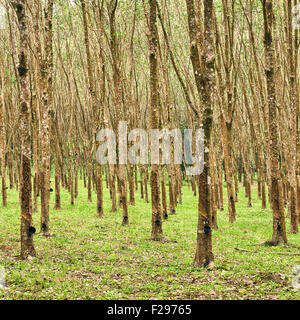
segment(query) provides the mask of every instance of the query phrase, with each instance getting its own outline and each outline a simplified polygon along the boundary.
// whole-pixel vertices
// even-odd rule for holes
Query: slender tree
[[[191,59],[193,66],[196,84],[203,108],[203,115],[197,114],[201,118],[204,131],[204,144],[205,150],[203,171],[200,175],[198,181],[199,197],[198,210],[197,244],[194,264],[198,267],[213,267],[214,256],[212,250],[212,237],[211,198],[212,182],[210,170],[210,160],[209,153],[213,151],[210,144],[211,140],[211,133],[213,121],[213,99],[215,76],[215,59],[213,33],[213,0],[204,0],[204,26],[203,35],[204,39],[202,55],[200,57],[197,40],[197,29],[194,4],[194,0],[186,0],[189,27],[190,41]]]
[[[273,29],[274,22],[273,1],[271,0],[262,0],[264,23],[264,35],[265,57],[265,70],[267,87],[268,99],[269,124],[270,152],[270,157],[271,199],[273,214],[273,229],[272,244],[276,245],[281,242],[287,243],[286,231],[284,213],[282,189],[282,184],[280,176],[279,160],[278,131],[277,103],[276,98],[276,87],[274,71],[274,63],[275,65],[274,54]]]
[[[156,0],[149,0],[150,11],[149,16],[149,51],[150,73],[150,103],[151,125],[151,129],[159,129],[158,108],[158,47],[157,18],[157,11]],[[160,189],[159,164],[151,164],[151,176],[150,180],[151,188],[152,216],[152,240],[161,240],[163,232],[162,229],[161,204],[160,201]]]
[[[26,9],[29,4],[26,0],[19,0],[17,1],[10,1],[13,7],[17,16],[19,27],[20,38],[19,43],[19,59],[18,72],[20,79],[20,103],[21,121],[20,125],[21,129],[22,146],[21,153],[21,185],[20,189],[21,195],[21,258],[25,259],[29,256],[35,256],[36,254],[33,241],[33,234],[35,233],[35,229],[32,225],[32,208],[31,197],[32,193],[31,172],[31,142],[30,119],[30,101],[28,67],[28,31]]]

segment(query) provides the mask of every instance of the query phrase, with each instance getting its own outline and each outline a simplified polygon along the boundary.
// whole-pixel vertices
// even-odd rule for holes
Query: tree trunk
[[[264,17],[265,61],[265,69],[267,85],[269,114],[269,131],[270,147],[269,149],[270,155],[271,200],[273,213],[273,230],[272,243],[275,245],[281,242],[287,243],[286,231],[284,213],[282,190],[282,185],[280,177],[279,166],[278,132],[277,119],[277,113],[276,90],[274,76],[274,48],[272,32],[273,32],[273,23],[274,16],[272,0],[262,0]]]
[[[157,13],[156,0],[149,0],[150,10],[150,17],[149,26],[150,30],[149,43],[149,50],[150,72],[150,91],[151,97],[150,101],[151,115],[151,129],[159,129],[159,121],[158,117],[159,113],[158,108],[158,51],[158,35],[156,23],[157,21]],[[151,176],[150,180],[151,186],[152,217],[152,236],[151,236],[153,240],[161,240],[163,232],[162,229],[161,208],[160,197],[160,190],[159,165],[155,164],[151,164]]]
[[[28,58],[28,34],[26,14],[25,8],[26,4],[26,0],[20,0],[12,2],[12,3],[16,12],[19,24],[20,40],[18,73],[20,78],[20,99],[21,121],[21,136],[22,140],[21,159],[21,184],[20,188],[21,200],[21,258],[26,260],[28,256],[35,256],[36,254],[33,241],[33,234],[35,233],[35,229],[32,225],[32,208],[31,197],[32,193],[31,172],[31,142],[30,117],[29,106],[30,108],[29,97],[29,87],[28,66],[27,62]]]
[[[193,264],[197,267],[213,267],[214,256],[212,250],[212,234],[211,199],[210,195],[213,182],[211,181],[210,166],[210,161],[209,152],[214,152],[211,149],[210,140],[213,120],[212,99],[215,77],[214,73],[215,63],[215,59],[213,45],[214,44],[212,19],[213,15],[213,0],[204,0],[204,43],[202,59],[202,69],[201,71],[200,57],[197,44],[197,30],[194,6],[194,0],[186,0],[188,18],[191,53],[191,57],[197,89],[203,105],[204,111],[202,118],[204,133],[204,163],[203,170],[198,179],[199,200],[198,205],[198,214],[197,243],[196,252]]]

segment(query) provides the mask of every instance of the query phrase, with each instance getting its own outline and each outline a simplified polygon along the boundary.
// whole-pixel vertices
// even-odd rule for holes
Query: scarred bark
[[[213,0],[204,0],[204,42],[203,53],[200,59],[197,43],[196,31],[197,29],[195,17],[194,0],[186,0],[188,16],[189,29],[191,52],[191,59],[194,71],[195,80],[199,96],[203,105],[204,111],[202,116],[202,120],[204,132],[204,145],[205,149],[204,160],[204,166],[203,171],[198,178],[198,188],[199,192],[198,213],[197,242],[196,254],[194,260],[194,265],[198,267],[213,267],[214,256],[212,250],[212,237],[211,198],[210,194],[212,190],[212,183],[210,172],[210,159],[209,154],[210,150],[211,134],[213,119],[213,98],[215,75],[214,76],[215,62],[215,58],[213,46],[213,27],[212,23],[213,11]]]
[[[270,154],[270,179],[271,199],[273,214],[273,230],[272,243],[275,245],[281,242],[287,243],[282,191],[282,184],[280,176],[279,165],[278,133],[277,114],[277,110],[276,91],[274,75],[274,46],[272,33],[273,29],[274,16],[272,0],[262,0],[264,19],[264,34],[265,56],[265,70],[267,85],[269,116],[269,130],[270,146],[269,150]]]
[[[19,61],[18,72],[20,80],[20,99],[21,121],[20,125],[22,141],[21,158],[21,184],[20,188],[21,200],[21,258],[25,259],[29,256],[35,256],[36,254],[33,241],[33,234],[35,233],[35,229],[32,225],[32,208],[31,197],[32,193],[31,172],[31,143],[30,118],[29,88],[28,65],[28,32],[26,15],[25,11],[26,1],[24,0],[13,1],[12,3],[18,19],[20,36]]]
[[[158,38],[156,22],[157,22],[157,15],[156,0],[149,0],[150,9],[149,22],[150,35],[149,38],[149,50],[150,72],[150,92],[151,96],[150,100],[151,124],[151,129],[159,129],[158,108]],[[150,180],[151,188],[152,216],[152,234],[151,236],[153,240],[161,240],[163,232],[162,229],[161,208],[160,197],[160,186],[159,169],[159,165],[155,164],[151,164],[151,176]]]

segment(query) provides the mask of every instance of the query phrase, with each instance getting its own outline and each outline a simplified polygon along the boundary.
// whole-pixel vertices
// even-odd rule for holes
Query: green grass
[[[218,212],[219,230],[213,232],[213,246],[216,268],[212,271],[194,268],[192,264],[195,251],[197,218],[197,200],[185,185],[183,191],[183,205],[178,205],[176,216],[169,216],[169,220],[163,223],[164,235],[171,241],[164,243],[149,241],[151,230],[151,203],[146,204],[136,192],[136,205],[129,207],[130,226],[122,226],[122,212],[110,213],[111,205],[106,188],[104,200],[105,218],[99,219],[96,215],[96,204],[87,202],[87,190],[83,188],[83,184],[80,180],[79,193],[74,206],[70,206],[70,197],[67,191],[62,190],[62,211],[54,211],[54,193],[51,194],[51,231],[54,236],[47,238],[36,234],[34,241],[38,257],[25,261],[20,261],[18,257],[20,250],[20,211],[18,203],[18,193],[14,190],[8,190],[8,208],[0,207],[0,266],[5,266],[7,290],[0,290],[0,299],[300,299],[300,292],[291,287],[293,266],[300,265],[299,256],[281,256],[273,252],[299,252],[300,236],[288,234],[290,246],[269,247],[252,246],[272,238],[272,214],[270,210],[262,210],[256,194],[253,189],[253,208],[248,208],[243,188],[240,187],[239,201],[236,205],[237,209],[237,221],[233,225],[228,222],[227,208],[222,212]],[[246,253],[235,251],[235,247],[258,251],[258,253]],[[40,214],[34,213],[34,226],[39,227]],[[287,225],[289,231],[289,219]]]

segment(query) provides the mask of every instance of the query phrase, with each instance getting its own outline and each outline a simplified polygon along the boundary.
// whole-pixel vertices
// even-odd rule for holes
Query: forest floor
[[[151,232],[151,203],[146,203],[136,192],[136,206],[129,206],[129,226],[121,226],[122,212],[112,213],[109,195],[106,189],[104,202],[105,216],[102,220],[96,216],[95,197],[93,193],[93,203],[87,202],[87,190],[83,188],[83,183],[79,180],[79,196],[71,207],[69,194],[63,189],[61,195],[63,210],[54,211],[54,193],[51,194],[51,228],[52,236],[47,238],[37,234],[34,239],[37,257],[26,261],[19,261],[20,245],[20,211],[18,203],[18,193],[14,190],[8,190],[8,208],[0,207],[0,266],[4,266],[6,271],[6,290],[0,290],[0,299],[234,299],[300,299],[300,291],[293,289],[291,283],[294,276],[291,269],[300,264],[300,256],[286,255],[278,255],[277,252],[292,253],[300,253],[300,235],[288,234],[289,246],[269,247],[256,245],[272,238],[272,214],[270,209],[261,210],[261,202],[257,200],[257,193],[253,190],[253,207],[248,209],[243,187],[240,187],[239,200],[236,204],[237,212],[237,221],[233,224],[229,224],[226,203],[224,212],[218,211],[218,230],[213,232],[213,246],[216,268],[210,271],[196,268],[192,265],[195,252],[197,220],[197,199],[185,185],[183,191],[183,205],[178,205],[176,215],[170,215],[168,221],[163,223],[163,232],[169,242],[162,243],[149,240]],[[34,213],[34,224],[39,231],[40,214]],[[235,250],[236,247],[254,251],[250,253]],[[224,199],[226,199],[226,189],[224,184]],[[287,219],[287,229],[289,232],[289,219]]]

